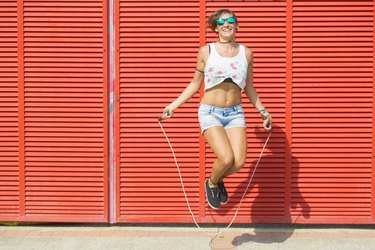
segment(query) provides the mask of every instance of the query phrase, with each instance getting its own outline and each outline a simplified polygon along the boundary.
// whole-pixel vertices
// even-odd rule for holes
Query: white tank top
[[[216,50],[214,43],[210,43],[210,54],[206,63],[204,71],[205,78],[204,79],[205,86],[204,91],[218,85],[229,78],[232,82],[236,84],[243,90],[246,84],[248,64],[246,59],[245,48],[243,45],[240,45],[239,53],[235,56],[229,58],[220,56]]]

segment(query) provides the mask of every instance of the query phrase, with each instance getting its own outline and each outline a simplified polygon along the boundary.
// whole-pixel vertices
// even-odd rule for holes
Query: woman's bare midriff
[[[241,104],[241,89],[235,84],[231,82],[224,82],[216,86],[205,91],[205,92],[201,100],[201,103],[213,106],[220,107],[229,107]]]

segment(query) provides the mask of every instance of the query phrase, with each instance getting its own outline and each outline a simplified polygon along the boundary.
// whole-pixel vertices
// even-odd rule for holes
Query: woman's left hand
[[[261,111],[261,116],[264,121],[263,122],[263,126],[265,130],[270,131],[272,130],[272,118],[269,113],[265,110],[262,113]]]

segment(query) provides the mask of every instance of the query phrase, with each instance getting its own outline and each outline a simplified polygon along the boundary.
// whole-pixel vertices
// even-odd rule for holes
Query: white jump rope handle
[[[238,205],[237,209],[231,221],[226,228],[216,233],[210,233],[205,231],[201,228],[197,222],[190,206],[184,185],[180,169],[174,150],[170,141],[161,123],[162,119],[163,121],[163,116],[160,116],[158,122],[161,129],[171,150],[178,172],[182,189],[188,208],[191,215],[196,226],[200,229],[206,234],[210,236],[216,236],[222,233],[232,225],[238,213],[243,200],[250,186],[256,170],[259,164],[267,144],[271,136],[272,132],[270,131],[262,149],[252,174],[250,178],[247,186]],[[270,123],[267,127],[271,127]],[[169,115],[169,112],[167,112],[166,115]]]

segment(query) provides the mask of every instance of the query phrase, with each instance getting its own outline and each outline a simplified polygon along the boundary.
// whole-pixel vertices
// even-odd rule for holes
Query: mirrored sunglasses
[[[226,20],[229,24],[237,23],[236,22],[236,18],[234,17],[228,17],[230,18],[222,19],[217,19],[216,21],[218,25],[224,25]]]

